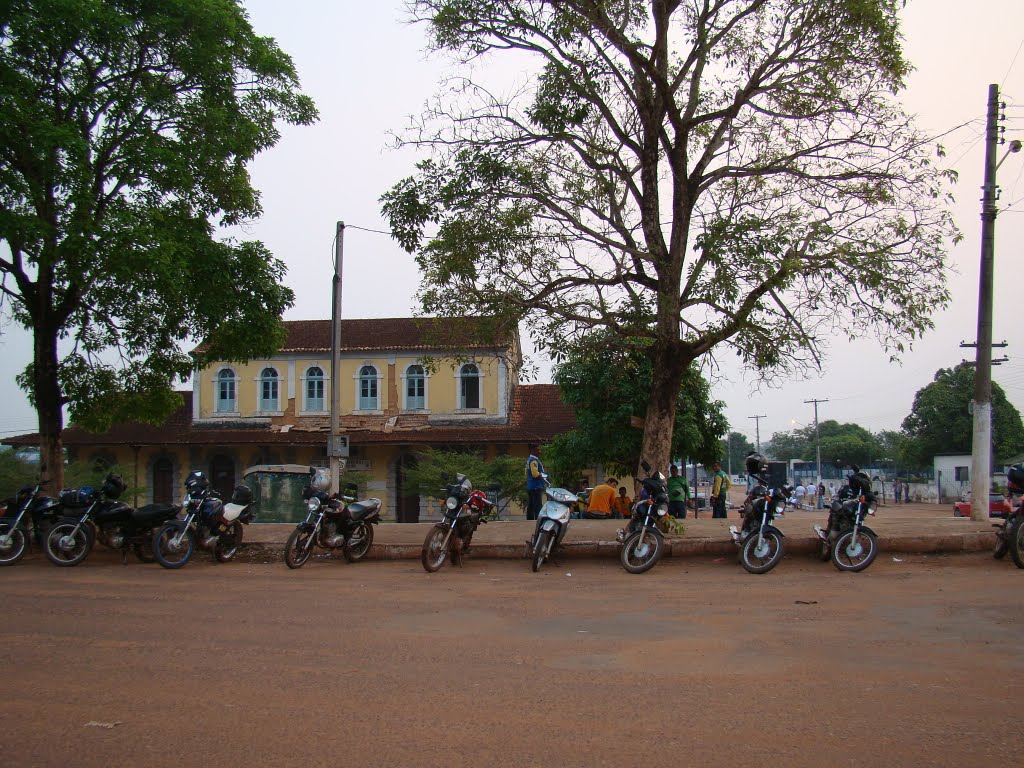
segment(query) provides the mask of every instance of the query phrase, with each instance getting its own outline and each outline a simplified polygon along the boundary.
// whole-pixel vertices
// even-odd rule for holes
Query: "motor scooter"
[[[537,573],[543,563],[557,551],[567,531],[578,497],[566,489],[550,487],[546,474],[544,478],[547,486],[545,492],[547,499],[539,512],[533,541],[528,543],[528,556],[532,556],[532,571]]]

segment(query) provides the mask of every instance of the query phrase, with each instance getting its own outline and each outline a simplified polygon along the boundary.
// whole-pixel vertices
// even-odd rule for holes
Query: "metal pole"
[[[992,460],[991,429],[991,370],[994,254],[994,228],[996,216],[996,160],[998,137],[999,87],[992,83],[989,87],[986,133],[985,167],[981,219],[982,223],[976,351],[976,358],[973,417],[971,487],[972,491],[971,520],[987,523],[989,517],[989,494]]]
[[[821,463],[820,442],[818,412],[818,404],[828,402],[827,399],[814,399],[810,400],[805,400],[804,403],[814,403],[815,432],[816,452],[816,463],[817,485],[821,485]]]
[[[760,453],[759,423],[760,418],[766,418],[766,415],[755,415],[747,417],[755,420],[756,428],[756,451]]]
[[[340,434],[340,349],[341,341],[340,324],[342,313],[342,283],[344,222],[338,221],[336,230],[334,274],[332,284],[331,362],[330,441],[328,452],[330,460],[331,486],[332,493],[337,493],[340,488],[340,473],[341,469],[337,441]]]

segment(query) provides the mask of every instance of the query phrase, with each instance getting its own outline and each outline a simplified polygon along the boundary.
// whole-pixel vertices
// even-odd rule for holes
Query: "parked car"
[[[1011,504],[1003,494],[995,493],[989,494],[989,517],[1005,518],[1008,513],[1012,511]],[[970,494],[966,494],[965,500],[955,502],[953,512],[954,517],[969,517],[971,513],[971,507]]]

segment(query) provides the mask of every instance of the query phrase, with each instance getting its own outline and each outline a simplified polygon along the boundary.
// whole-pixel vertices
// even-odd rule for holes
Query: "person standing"
[[[806,489],[802,483],[798,482],[794,492],[795,503],[795,507],[802,510],[806,493]]]
[[[903,481],[903,503],[911,503],[910,494],[910,487],[908,481]]]
[[[712,466],[713,470],[713,479],[711,495],[710,499],[712,507],[712,518],[727,518],[726,512],[727,493],[731,485],[731,482],[727,474],[722,470],[720,461],[715,461]]]
[[[893,485],[894,503],[899,505],[901,498],[901,482],[898,478]]]
[[[530,453],[526,461],[525,478],[528,497],[527,514],[527,520],[536,520],[543,503],[543,495],[545,490],[544,469],[540,459],[540,447],[532,443],[529,447]]]
[[[667,483],[667,489],[669,500],[669,514],[673,517],[679,519],[685,519],[687,515],[687,502],[691,496],[689,487],[685,476],[681,475],[676,465],[670,464],[670,476]]]

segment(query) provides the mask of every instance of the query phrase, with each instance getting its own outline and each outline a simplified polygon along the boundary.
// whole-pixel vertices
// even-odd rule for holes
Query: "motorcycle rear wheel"
[[[55,565],[62,567],[70,567],[75,566],[84,560],[92,549],[94,540],[87,527],[71,523],[62,523],[51,528],[46,538],[44,548],[48,559]]]
[[[25,531],[21,526],[13,527],[9,524],[3,522],[0,526],[0,537],[9,537],[7,545],[0,545],[0,566],[12,565],[20,560],[28,550],[28,538]]]
[[[290,535],[285,545],[284,556],[286,565],[291,569],[301,568],[307,561],[316,547],[312,532],[298,527]]]
[[[372,546],[374,533],[372,525],[363,522],[358,524],[351,535],[346,541],[343,547],[343,554],[346,560],[351,563],[357,562],[365,558]]]
[[[222,563],[228,562],[234,558],[240,549],[243,537],[243,528],[241,523],[236,520],[228,525],[228,530],[219,536],[215,544],[213,549],[215,560]]]
[[[428,533],[424,541],[421,553],[421,563],[427,572],[436,572],[442,567],[448,555],[448,549],[446,540],[449,530],[446,526],[435,525]]]
[[[554,532],[543,530],[538,532],[535,541],[531,566],[533,572],[538,572],[548,553],[550,542]]]
[[[1019,513],[1015,519],[1008,535],[1009,551],[1015,565],[1019,568],[1024,568],[1024,520]]]
[[[878,550],[876,537],[872,534],[862,530],[858,532],[857,541],[853,540],[853,531],[849,530],[839,536],[833,548],[832,559],[834,566],[841,571],[852,572],[864,571],[876,558]]]
[[[177,569],[182,567],[190,560],[195,548],[195,535],[191,528],[185,530],[182,534],[182,539],[177,548],[172,548],[172,543],[180,529],[175,525],[167,525],[160,529],[154,538],[153,544],[154,554],[158,563],[162,566],[169,569]]]
[[[763,574],[775,567],[781,559],[784,553],[784,546],[783,539],[776,532],[768,531],[760,538],[756,532],[750,533],[741,546],[740,559],[742,566],[749,572],[755,574]],[[761,550],[757,549],[759,538],[761,539]]]
[[[626,571],[633,574],[644,573],[655,565],[660,559],[664,550],[664,541],[660,532],[650,529],[645,532],[638,531],[630,535],[624,540],[620,553],[620,562]],[[641,544],[641,536],[643,532],[643,541]]]

